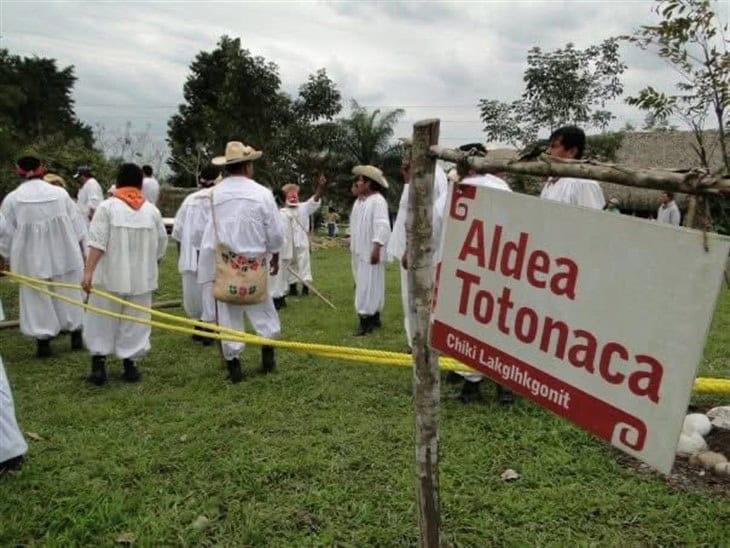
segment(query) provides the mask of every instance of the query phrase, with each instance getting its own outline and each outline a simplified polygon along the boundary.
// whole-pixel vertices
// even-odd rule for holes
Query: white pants
[[[83,308],[53,298],[22,285],[19,292],[20,310],[20,329],[22,334],[39,339],[48,339],[56,336],[62,331],[74,331],[82,328]],[[83,301],[81,289],[71,289],[55,287],[46,287],[46,289],[78,301]],[[50,281],[79,284],[82,277],[81,272],[71,272],[54,278]]]
[[[13,399],[8,379],[3,364],[1,357],[0,360],[0,463],[16,457],[23,455],[27,452],[28,448],[21,431],[18,426],[15,415]]]
[[[412,348],[412,337],[411,320],[409,310],[409,298],[408,271],[402,267],[402,264],[399,269],[400,271],[400,280],[402,304],[404,319],[404,328],[408,346]]]
[[[310,250],[308,246],[304,248],[294,248],[294,257],[292,258],[291,265],[292,269],[304,280],[311,283],[313,281],[311,269]],[[293,284],[301,281],[293,274],[287,271],[289,284]]]
[[[359,315],[372,315],[382,310],[384,305],[385,285],[385,266],[382,260],[376,265],[372,265],[368,262],[358,259],[357,264],[356,286],[355,293],[355,309]]]
[[[197,272],[181,272],[183,295],[183,307],[186,313],[189,318],[208,322],[214,322],[215,318],[214,299],[212,293],[213,282],[198,283]]]
[[[151,326],[149,326],[100,315],[87,311],[84,316],[84,342],[92,356],[97,355],[106,356],[114,354],[120,359],[129,359],[136,361],[144,357],[151,348],[150,343]],[[110,301],[97,295],[92,294],[89,301],[90,305],[117,313],[146,319],[150,319],[150,314],[119,304]],[[152,303],[152,292],[139,295],[121,295],[112,293],[116,296],[132,303],[146,307],[150,307]]]
[[[287,295],[289,288],[289,284],[288,280],[291,275],[288,270],[291,263],[291,259],[281,259],[280,257],[278,273],[274,276],[270,275],[268,281],[270,285],[269,294],[274,298],[280,298]]]
[[[259,336],[270,338],[279,338],[281,329],[278,315],[275,309],[270,293],[264,302],[253,305],[238,305],[221,302],[217,302],[219,326],[244,331],[244,316],[246,316]],[[224,357],[227,360],[238,358],[245,345],[241,342],[223,341],[222,345]]]

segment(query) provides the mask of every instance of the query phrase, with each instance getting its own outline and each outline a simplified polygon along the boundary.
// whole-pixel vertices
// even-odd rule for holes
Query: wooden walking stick
[[[289,266],[287,266],[287,270],[292,274],[303,284],[307,287],[316,295],[334,310],[338,310],[337,309],[334,304],[326,298],[310,283],[306,281],[295,271]]]

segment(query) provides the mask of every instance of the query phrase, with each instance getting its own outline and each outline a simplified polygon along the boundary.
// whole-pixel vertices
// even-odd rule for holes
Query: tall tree
[[[404,113],[404,109],[399,109],[383,112],[379,109],[370,111],[353,100],[351,104],[351,112],[349,116],[341,120],[341,124],[344,131],[344,140],[341,145],[344,153],[349,156],[351,160],[359,164],[380,164],[391,148],[390,141],[394,134],[395,125]]]
[[[276,187],[299,175],[302,151],[312,148],[313,125],[320,120],[331,120],[340,110],[340,94],[324,70],[317,71],[302,85],[296,98],[292,98],[281,90],[281,82],[277,65],[242,48],[240,39],[222,36],[213,52],[199,52],[191,64],[190,72],[183,91],[185,101],[168,123],[168,143],[172,154],[169,163],[178,184],[194,184],[197,172],[213,156],[219,154],[229,140],[241,140],[265,152],[258,168],[258,178]]]
[[[728,32],[728,25],[722,23],[709,0],[658,0],[652,10],[662,19],[658,24],[642,26],[633,35],[622,37],[643,49],[656,53],[660,58],[669,63],[680,77],[673,92],[662,92],[649,85],[627,100],[629,104],[637,106],[648,113],[650,125],[666,123],[669,118],[680,118],[695,135],[694,149],[701,164],[707,168],[711,167],[707,139],[704,130],[708,115],[712,116],[718,129],[718,144],[721,150],[723,166],[726,172],[730,174],[730,161],[726,141],[727,112],[730,107],[730,60]]]
[[[546,130],[550,131],[568,123],[605,129],[614,116],[605,109],[607,102],[622,94],[623,88],[620,78],[626,67],[620,60],[618,40],[612,38],[582,50],[576,49],[572,43],[553,51],[544,51],[537,46],[528,51],[527,66],[523,78],[525,86],[520,99],[510,102],[493,99],[482,99],[479,104],[487,140],[505,142],[517,146],[536,140],[539,132]]]

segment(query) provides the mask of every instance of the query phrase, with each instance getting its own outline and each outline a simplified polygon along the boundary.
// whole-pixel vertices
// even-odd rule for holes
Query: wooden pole
[[[438,417],[440,393],[440,382],[437,358],[429,346],[433,269],[432,213],[434,188],[435,158],[429,154],[430,147],[437,144],[439,133],[439,120],[425,120],[414,124],[412,156],[413,179],[410,188],[406,223],[409,296],[409,312],[413,329],[412,345],[414,362],[413,379],[415,418],[416,487],[421,547],[435,548],[440,545],[439,471],[438,467],[439,451]]]
[[[305,280],[294,270],[289,266],[287,266],[288,272],[295,276],[298,280],[308,288],[317,296],[324,302],[334,310],[338,310],[337,309],[334,304],[326,298],[309,282]]]
[[[543,155],[533,160],[521,161],[492,160],[488,157],[470,156],[465,152],[432,145],[430,150],[432,155],[451,162],[465,162],[477,171],[483,173],[495,173],[504,172],[538,176],[549,176],[587,178],[627,186],[682,193],[704,195],[730,194],[730,176],[715,176],[698,169],[687,170],[643,169],[586,160],[563,160]]]

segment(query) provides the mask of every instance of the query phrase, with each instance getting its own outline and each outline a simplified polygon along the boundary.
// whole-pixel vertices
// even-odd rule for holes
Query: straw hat
[[[381,170],[373,166],[369,165],[361,165],[355,166],[352,170],[352,174],[361,176],[366,177],[376,182],[386,189],[389,188],[388,183]]]
[[[59,186],[66,189],[66,184],[64,179],[58,175],[51,173],[47,173],[43,178],[44,181],[56,186]]]
[[[241,142],[235,141],[227,142],[224,155],[213,158],[212,164],[220,166],[221,165],[228,165],[242,162],[258,160],[262,156],[262,152],[256,150],[249,146],[245,145]]]

